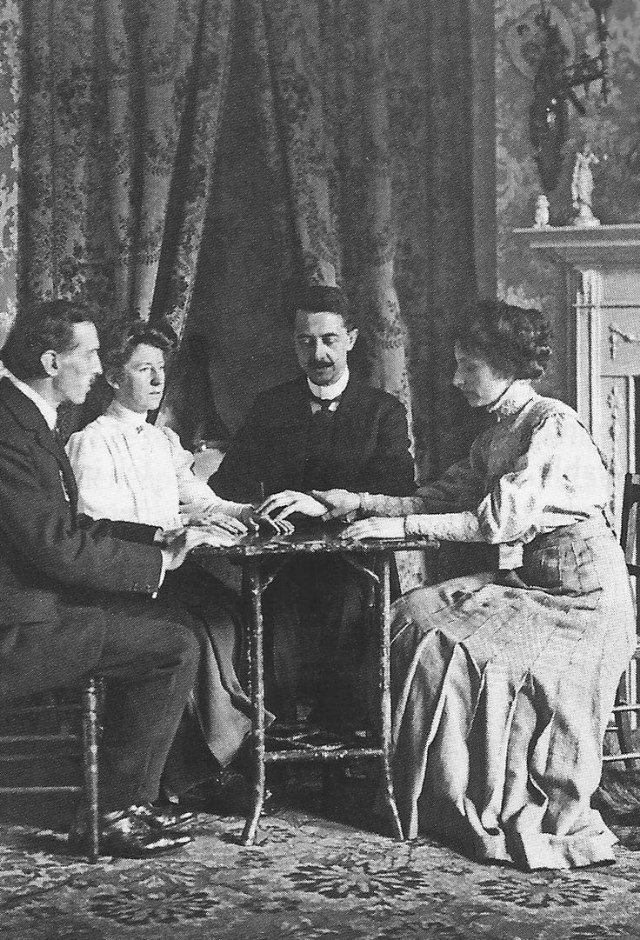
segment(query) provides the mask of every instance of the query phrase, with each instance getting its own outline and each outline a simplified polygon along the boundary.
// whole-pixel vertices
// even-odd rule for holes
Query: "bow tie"
[[[314,395],[309,390],[309,399],[313,407],[316,406],[316,414],[318,410],[323,413],[332,413],[336,410],[340,403],[342,396],[341,394],[331,399],[322,399]]]

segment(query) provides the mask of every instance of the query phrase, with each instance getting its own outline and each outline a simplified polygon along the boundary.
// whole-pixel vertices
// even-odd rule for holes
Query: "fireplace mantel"
[[[614,490],[614,511],[618,519],[624,474],[627,470],[636,471],[637,462],[636,432],[640,425],[640,396],[636,407],[636,392],[640,385],[640,224],[620,224],[581,228],[574,226],[516,229],[513,234],[533,251],[540,251],[563,266],[567,288],[565,314],[567,337],[569,380],[568,387],[577,411],[605,455],[613,478]]]
[[[514,233],[520,237],[526,236],[530,248],[551,253],[555,258],[579,269],[591,268],[628,269],[634,267],[640,271],[640,224],[617,224],[615,225],[602,225],[589,228],[578,228],[573,226],[549,227],[541,229],[529,228],[514,229]]]

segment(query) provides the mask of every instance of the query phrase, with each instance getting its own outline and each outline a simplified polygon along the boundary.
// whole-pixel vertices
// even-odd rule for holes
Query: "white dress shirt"
[[[175,432],[165,427],[158,428],[148,423],[145,414],[133,412],[114,401],[105,412],[82,431],[72,435],[67,446],[70,461],[77,479],[79,494],[79,511],[94,518],[133,521],[171,530],[208,511],[213,511],[239,517],[243,504],[221,500],[203,481],[196,478],[192,471],[193,455],[182,447]]]
[[[348,367],[341,377],[335,382],[329,385],[323,386],[319,386],[311,382],[307,377],[307,383],[310,391],[313,397],[325,401],[332,401],[328,408],[329,411],[335,411],[339,406],[340,398],[344,392],[348,384],[350,375]],[[311,400],[311,409],[314,414],[322,408],[319,404]]]

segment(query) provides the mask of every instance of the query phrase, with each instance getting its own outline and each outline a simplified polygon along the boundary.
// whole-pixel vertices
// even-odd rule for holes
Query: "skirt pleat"
[[[543,536],[527,547],[522,575],[527,587],[511,587],[496,583],[492,572],[469,576],[410,592],[395,603],[392,631],[393,771],[398,808],[408,837],[426,831],[469,849],[479,860],[511,862],[525,868],[565,868],[612,860],[615,838],[589,804],[601,777],[603,740],[618,682],[635,646],[635,619],[624,558],[609,529],[576,525]]]

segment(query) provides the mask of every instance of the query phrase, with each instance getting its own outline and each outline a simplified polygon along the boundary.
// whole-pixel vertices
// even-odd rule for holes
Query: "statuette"
[[[584,152],[580,152],[576,154],[571,190],[574,208],[578,210],[577,214],[574,218],[572,224],[577,227],[591,227],[601,225],[600,220],[593,215],[592,208],[592,197],[594,185],[591,164],[597,164],[599,161],[595,154],[587,147]]]
[[[534,228],[541,229],[549,227],[549,202],[548,197],[544,194],[542,194],[537,197],[535,215]]]

